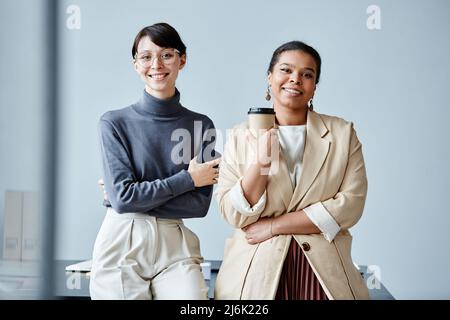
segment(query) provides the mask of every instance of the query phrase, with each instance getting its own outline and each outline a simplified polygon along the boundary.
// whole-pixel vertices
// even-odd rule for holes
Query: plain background
[[[450,261],[448,233],[450,226],[450,213],[447,202],[450,185],[450,129],[449,92],[450,72],[449,1],[444,1],[301,1],[187,1],[76,0],[60,2],[60,75],[58,197],[56,241],[58,259],[88,259],[105,211],[97,181],[102,175],[97,133],[98,118],[106,111],[127,106],[141,97],[143,85],[131,65],[131,46],[135,35],[144,26],[165,20],[176,28],[187,46],[188,62],[177,83],[183,105],[195,111],[207,114],[223,132],[245,119],[247,109],[252,106],[271,106],[264,99],[267,66],[274,48],[289,40],[302,40],[316,48],[323,58],[322,75],[314,100],[315,111],[341,117],[353,122],[363,146],[369,181],[369,192],[363,217],[354,228],[353,260],[357,263],[379,267],[382,282],[397,299],[450,298]],[[42,93],[41,73],[52,66],[40,65],[42,50],[42,9],[37,1],[2,0],[0,27],[1,42],[0,177],[0,228],[3,224],[4,196],[5,190],[33,190],[38,188],[41,175],[39,163],[42,139]],[[221,218],[214,199],[206,218],[185,221],[200,237],[202,253],[206,259],[222,259],[224,240],[232,231]],[[369,5],[378,5],[381,11],[381,30],[368,30],[366,23],[370,15],[366,11]],[[80,29],[68,29],[66,23],[70,15],[66,11],[68,5],[77,5],[81,12]]]

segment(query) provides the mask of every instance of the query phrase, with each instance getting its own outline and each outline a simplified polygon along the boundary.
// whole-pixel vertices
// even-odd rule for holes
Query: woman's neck
[[[306,124],[307,118],[307,107],[299,109],[295,109],[295,110],[288,108],[284,107],[280,107],[274,106],[274,107],[276,114],[276,118],[278,125],[284,126],[295,125],[302,125]]]

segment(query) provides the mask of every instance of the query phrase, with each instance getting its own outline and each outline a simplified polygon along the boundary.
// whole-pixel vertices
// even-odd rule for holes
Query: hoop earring
[[[312,111],[313,111],[313,99],[311,99],[309,103],[309,110]]]
[[[268,86],[265,94],[265,99],[266,101],[270,101],[271,99],[270,90],[270,86]]]

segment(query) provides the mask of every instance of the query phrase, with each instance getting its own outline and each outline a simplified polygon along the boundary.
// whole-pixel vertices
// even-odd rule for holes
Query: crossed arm
[[[337,193],[332,198],[316,203],[331,216],[338,228],[343,229],[347,229],[356,224],[362,214],[367,191],[367,179],[361,145],[356,135],[356,132],[352,129],[349,138],[349,148],[348,161],[342,183]],[[247,241],[251,244],[256,244],[277,235],[286,234],[318,234],[322,232],[319,228],[317,223],[314,223],[305,212],[308,208],[301,210],[292,212],[276,217],[263,218],[259,219],[256,217],[245,217],[249,223],[242,223],[243,219],[238,220],[234,219],[236,222],[240,221],[242,230],[246,233]],[[244,194],[250,205],[255,205],[256,201],[263,193],[267,182],[254,180],[255,183],[261,183],[260,187],[250,184],[245,185],[245,175],[244,177],[241,184]],[[246,188],[247,185],[252,187],[247,192],[254,192],[254,190],[264,190],[250,198],[247,198]],[[246,175],[249,176],[252,170],[247,170]],[[326,237],[329,242],[333,239]],[[239,216],[238,211],[234,215]],[[320,228],[324,227],[319,224]]]

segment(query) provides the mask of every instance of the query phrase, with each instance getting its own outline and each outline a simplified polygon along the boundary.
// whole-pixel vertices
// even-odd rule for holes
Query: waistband
[[[147,214],[143,213],[132,212],[126,213],[120,213],[116,212],[113,208],[109,207],[108,206],[106,215],[109,217],[116,219],[122,219],[126,220],[137,219],[141,219],[156,222],[159,224],[179,224],[177,225],[184,224],[184,223],[182,219],[168,219],[151,216]]]

